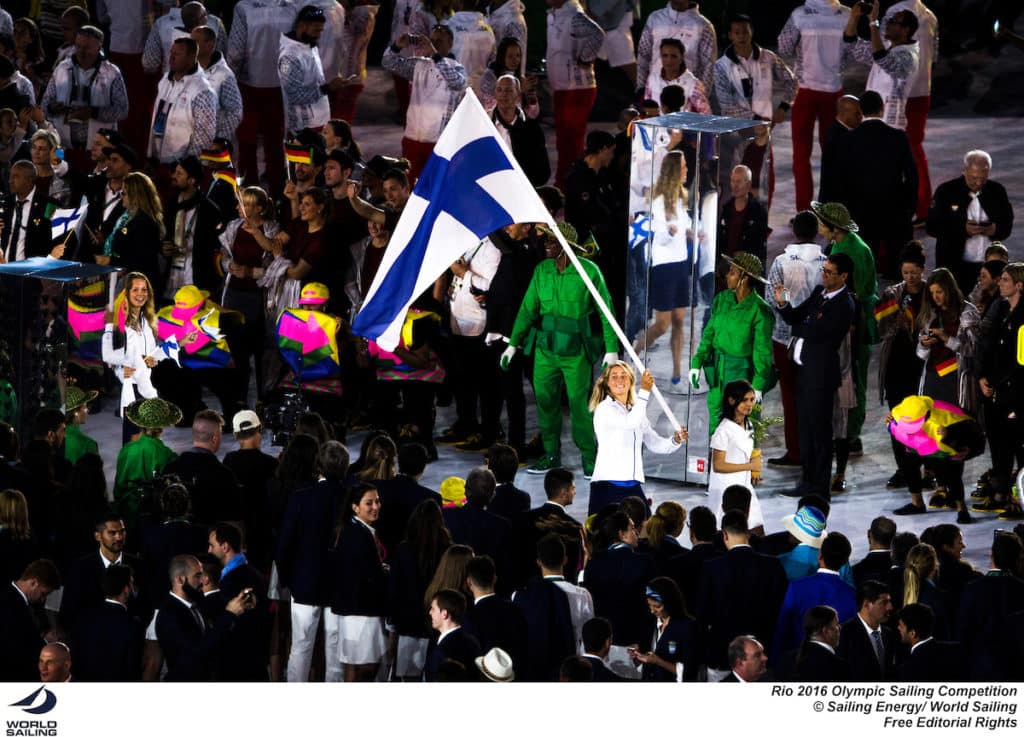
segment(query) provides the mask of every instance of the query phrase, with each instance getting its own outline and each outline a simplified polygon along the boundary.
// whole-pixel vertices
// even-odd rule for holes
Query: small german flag
[[[898,310],[898,304],[894,297],[882,302],[881,302],[874,308],[874,316],[877,322],[897,312]]]
[[[236,171],[232,168],[227,168],[214,172],[213,177],[215,179],[224,181],[232,185],[232,186],[236,191],[239,185]]]
[[[224,164],[231,164],[231,156],[229,151],[226,149],[208,149],[201,151],[200,160],[213,163]]]
[[[934,366],[939,377],[944,377],[953,372],[957,371],[958,367],[958,362],[956,357],[952,357]]]
[[[289,163],[300,164],[305,164],[309,165],[313,163],[312,149],[308,147],[304,147],[300,145],[287,143],[283,146],[286,159]]]

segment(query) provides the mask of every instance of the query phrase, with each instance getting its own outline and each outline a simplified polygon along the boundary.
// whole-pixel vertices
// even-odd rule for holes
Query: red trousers
[[[339,118],[351,124],[354,122],[355,113],[358,99],[365,86],[363,83],[356,85],[348,85],[344,87],[337,93],[330,97],[331,117],[336,119]]]
[[[140,160],[147,156],[153,106],[156,96],[159,78],[155,75],[148,75],[142,71],[142,54],[124,54],[111,52],[108,59],[121,70],[130,104],[127,118],[119,122],[117,128],[131,148],[136,152]]]
[[[402,154],[410,163],[409,180],[411,186],[415,184],[416,180],[421,173],[434,149],[435,142],[422,142],[413,140],[403,136],[402,141]]]
[[[776,370],[783,408],[784,432],[786,450],[785,455],[791,460],[800,462],[800,455],[797,409],[796,405],[797,385],[797,367],[789,357],[788,348],[777,341],[772,340],[773,359]]]
[[[237,130],[239,175],[244,178],[246,185],[255,186],[259,181],[257,150],[258,138],[262,134],[264,152],[266,180],[272,192],[278,192],[283,188],[285,179],[283,145],[285,136],[283,103],[280,88],[258,88],[239,83],[243,104],[243,118]]]
[[[810,203],[814,198],[814,188],[811,162],[815,121],[818,125],[819,153],[823,147],[827,133],[836,115],[836,104],[843,91],[825,92],[800,88],[792,106],[791,115],[793,158],[793,168],[796,208],[797,212],[809,209]]]
[[[923,146],[927,116],[930,108],[930,96],[908,98],[906,106],[907,125],[906,129],[918,175],[918,186],[916,216],[920,218],[927,217],[932,195],[927,159]]]
[[[553,92],[554,123],[556,138],[557,162],[555,177],[555,186],[562,187],[566,176],[573,163],[583,155],[587,123],[596,98],[597,89],[593,88],[557,91]]]

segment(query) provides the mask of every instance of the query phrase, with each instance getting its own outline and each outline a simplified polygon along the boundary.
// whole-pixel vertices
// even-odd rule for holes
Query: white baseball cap
[[[259,417],[254,411],[246,409],[235,414],[232,421],[233,433],[237,433],[248,430],[257,429],[261,427],[261,422]]]

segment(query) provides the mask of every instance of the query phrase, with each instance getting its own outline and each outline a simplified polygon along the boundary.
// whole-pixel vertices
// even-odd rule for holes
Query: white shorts
[[[340,659],[342,663],[354,665],[380,663],[386,653],[387,641],[382,618],[357,615],[343,615],[340,621]]]
[[[633,16],[632,12],[627,12],[623,17],[619,25],[614,29],[606,31],[605,39],[598,53],[599,58],[606,61],[613,67],[625,66],[636,62],[632,32]]]

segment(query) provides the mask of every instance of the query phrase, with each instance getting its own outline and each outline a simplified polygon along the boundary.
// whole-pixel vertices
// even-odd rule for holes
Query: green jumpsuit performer
[[[137,522],[142,489],[178,455],[163,443],[160,437],[163,429],[177,424],[182,418],[181,410],[175,405],[158,398],[136,400],[124,409],[125,418],[142,429],[138,437],[122,447],[117,457],[114,490],[114,503],[119,512],[124,516],[126,525],[131,529],[132,523]]]
[[[611,326],[601,317],[603,337],[595,335],[590,322],[600,310],[550,228],[541,225],[538,230],[546,236],[545,247],[546,259],[537,265],[516,318],[507,348],[500,361],[505,370],[518,348],[534,355],[533,383],[537,406],[538,423],[546,455],[529,468],[527,472],[540,474],[560,465],[561,395],[563,382],[567,389],[573,438],[581,453],[584,476],[592,475],[596,457],[596,442],[588,400],[593,378],[593,367],[603,343],[605,364],[617,359],[618,340]],[[580,263],[609,308],[612,301],[599,267],[584,258]],[[561,221],[557,226],[567,242],[578,250],[576,229]]]
[[[726,276],[727,288],[714,297],[709,321],[703,332],[700,344],[691,361],[690,380],[695,389],[698,384],[700,368],[704,368],[705,377],[709,386],[707,401],[709,417],[709,435],[713,434],[719,423],[724,385],[732,381],[745,379],[751,382],[758,400],[773,383],[772,333],[774,321],[771,308],[753,289],[753,280],[765,283],[761,261],[755,255],[738,251],[733,258],[722,256],[732,266]]]
[[[853,346],[856,369],[856,406],[848,411],[847,438],[853,452],[860,452],[860,434],[866,417],[867,379],[872,345],[878,342],[877,324],[874,318],[874,308],[877,301],[877,277],[874,256],[868,245],[857,235],[858,227],[851,217],[847,208],[840,203],[826,203],[812,202],[810,206],[819,219],[819,231],[829,245],[825,250],[826,255],[845,252],[854,263],[854,272],[851,276],[849,285],[856,296],[860,308],[857,339]]]
[[[70,386],[66,388],[65,397],[66,429],[65,440],[65,457],[70,464],[75,464],[82,456],[88,453],[98,454],[98,443],[82,431],[81,425],[85,423],[88,412],[88,403],[96,399],[98,392],[94,390],[86,392],[76,386]]]

